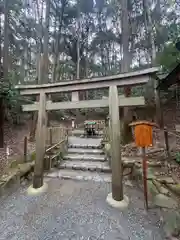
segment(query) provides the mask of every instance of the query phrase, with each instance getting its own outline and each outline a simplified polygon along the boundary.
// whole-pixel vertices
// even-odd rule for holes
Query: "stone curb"
[[[70,144],[69,143],[68,148],[82,148],[95,149],[101,149],[101,146],[97,145],[98,146],[90,145],[85,144],[87,145],[77,144]]]
[[[87,171],[98,172],[111,173],[111,169],[108,167],[99,167],[93,166],[89,167],[83,166],[79,166],[75,165],[69,166],[64,163],[62,166],[62,163],[59,167],[59,169],[65,169],[76,170]]]
[[[85,181],[89,181],[102,182],[111,183],[111,176],[109,179],[107,178],[94,177],[88,176],[70,176],[66,175],[68,176],[59,176],[60,179],[66,180],[70,180]]]
[[[85,161],[100,162],[106,162],[105,155],[104,158],[92,157],[94,158],[90,157],[85,158],[83,155],[81,157],[80,155],[76,157],[72,157],[68,155],[69,156],[64,156],[64,160],[69,160],[74,161],[72,160],[79,161]]]
[[[30,162],[32,163],[26,163],[18,164],[17,168],[11,169],[10,170],[9,174],[5,175],[0,178],[0,196],[7,194],[11,191],[15,190],[19,187],[21,183],[23,178],[27,178],[30,173],[32,173],[32,172],[34,168],[34,162]]]

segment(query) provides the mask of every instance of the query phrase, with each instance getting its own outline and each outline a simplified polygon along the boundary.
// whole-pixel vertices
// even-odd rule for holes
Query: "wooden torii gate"
[[[33,183],[33,187],[37,189],[43,186],[43,160],[45,152],[46,128],[47,119],[46,112],[50,110],[71,109],[86,108],[109,107],[110,119],[110,135],[112,150],[112,196],[114,200],[121,201],[123,197],[122,178],[122,167],[120,145],[120,132],[119,111],[119,107],[144,105],[144,97],[130,97],[126,98],[123,96],[118,96],[117,87],[132,86],[146,84],[151,78],[155,76],[158,71],[158,68],[150,68],[150,69],[104,77],[62,82],[50,84],[36,85],[20,85],[15,88],[19,89],[21,95],[39,95],[39,102],[35,102],[32,104],[23,105],[23,111],[38,111],[38,117],[36,137],[36,156],[34,174]],[[102,88],[109,88],[109,99],[79,101],[79,96],[78,91],[96,89]],[[72,100],[68,102],[55,102],[47,101],[47,95],[54,93],[59,93],[62,92],[72,92]]]

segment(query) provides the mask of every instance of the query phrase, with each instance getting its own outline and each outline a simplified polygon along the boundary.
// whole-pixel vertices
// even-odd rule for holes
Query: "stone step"
[[[73,144],[68,144],[68,148],[79,148],[83,149],[81,148],[86,149],[100,149],[103,147],[101,145],[93,144],[85,144],[81,143],[81,144],[76,143],[78,144],[75,143]]]
[[[72,160],[74,161],[65,161],[60,164],[59,168],[62,169],[68,169],[79,170],[86,171],[99,172],[103,172],[110,173],[111,171],[111,170],[107,162],[102,162],[86,161],[76,161]]]
[[[45,177],[50,178],[59,178],[64,179],[79,180],[88,181],[105,182],[111,182],[111,174],[109,173],[104,173],[98,172],[100,173],[95,172],[91,172],[78,170],[74,171],[75,170],[63,169],[59,170],[55,169],[52,169],[50,173],[46,173],[45,176]]]
[[[103,155],[104,153],[102,149],[90,149],[86,148],[88,149],[84,148],[69,148],[68,150],[68,154],[77,154],[75,153],[82,154],[88,154],[93,155],[97,154],[99,155]]]
[[[85,160],[86,161],[98,162],[96,161],[104,162],[105,160],[105,156],[103,155],[98,155],[82,154],[68,154],[64,156],[65,161],[66,160],[79,161]]]
[[[76,129],[72,131],[72,136],[84,136],[84,132],[85,134],[84,129]],[[98,136],[102,136],[103,135],[103,131],[99,131],[99,132]]]

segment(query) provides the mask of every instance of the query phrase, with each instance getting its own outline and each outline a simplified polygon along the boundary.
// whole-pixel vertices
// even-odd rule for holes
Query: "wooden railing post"
[[[36,155],[34,171],[33,186],[33,188],[39,188],[43,186],[43,178],[44,164],[44,160],[46,141],[46,127],[47,123],[46,108],[46,95],[42,90],[40,93],[39,107],[38,118],[36,136]]]
[[[66,142],[67,140],[66,144],[68,144],[69,131],[68,126],[66,129]]]
[[[53,144],[53,139],[52,128],[49,128],[49,134],[50,146]]]
[[[24,162],[27,162],[27,147],[28,141],[27,140],[27,136],[25,136],[24,139]]]
[[[168,135],[168,131],[166,127],[164,127],[164,137],[165,141],[166,153],[169,160],[170,157],[169,144]]]

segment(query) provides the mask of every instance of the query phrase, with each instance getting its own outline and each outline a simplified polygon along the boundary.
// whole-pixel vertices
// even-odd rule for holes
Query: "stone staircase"
[[[86,180],[104,181],[109,182],[111,181],[111,170],[109,166],[107,161],[106,161],[104,153],[101,147],[101,139],[93,138],[81,138],[74,136],[69,138],[69,143],[68,148],[67,155],[65,155],[63,160],[58,167],[61,170],[51,173],[49,173],[48,176],[51,177],[55,176],[63,179]]]
[[[111,169],[103,151],[101,145],[101,138],[85,138],[74,136],[70,136],[68,142],[68,150],[66,155],[65,155],[63,160],[61,160],[56,170],[54,168],[52,172],[48,173],[47,177],[58,177],[63,179],[86,180],[90,180],[102,182],[111,182]],[[123,166],[128,168],[133,166],[135,160],[123,157]]]
[[[97,149],[93,150],[95,149],[79,148],[72,148],[74,147],[67,149],[70,150],[67,155],[64,158],[65,161],[60,165],[60,168],[63,169],[69,169],[85,171],[98,172],[105,172],[109,173],[110,171],[110,169],[106,161],[105,162],[105,157],[102,151],[103,150]],[[72,152],[73,150],[73,154]]]

